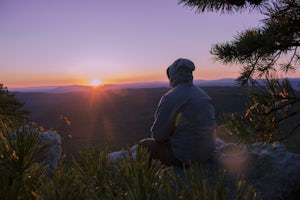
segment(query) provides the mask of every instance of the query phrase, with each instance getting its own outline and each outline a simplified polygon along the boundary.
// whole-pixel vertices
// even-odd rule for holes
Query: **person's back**
[[[208,159],[215,148],[215,129],[216,125],[215,118],[215,112],[213,103],[211,99],[204,91],[192,84],[180,84],[172,90],[168,95],[170,95],[170,98],[176,98],[178,103],[182,104],[178,110],[175,119],[174,124],[173,133],[170,137],[170,141],[174,155],[183,162],[189,162],[187,161],[198,162],[202,162]]]
[[[170,83],[173,88],[162,97],[155,114],[155,119],[151,129],[152,137],[141,141],[140,144],[150,149],[152,158],[162,160],[164,163],[178,165],[178,163],[199,162],[204,162],[210,157],[215,148],[215,131],[216,125],[214,105],[210,97],[202,90],[193,84],[193,79],[192,72],[195,68],[194,64],[189,60],[185,59],[178,59],[168,68],[167,73]]]

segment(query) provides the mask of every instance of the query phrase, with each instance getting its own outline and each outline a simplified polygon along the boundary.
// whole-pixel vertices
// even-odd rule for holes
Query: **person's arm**
[[[167,142],[172,133],[173,126],[172,122],[176,111],[173,104],[168,98],[167,96],[163,96],[160,101],[154,117],[154,122],[151,128],[152,137],[157,141],[160,142]]]

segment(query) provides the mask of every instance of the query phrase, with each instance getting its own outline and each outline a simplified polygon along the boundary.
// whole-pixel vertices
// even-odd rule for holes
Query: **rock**
[[[228,172],[224,180],[225,187],[228,188],[235,193],[235,188],[236,180],[241,179],[245,181],[247,185],[251,186],[255,191],[259,193],[260,198],[264,200],[280,200],[284,199],[289,200],[300,200],[300,155],[288,152],[284,145],[280,143],[275,144],[261,143],[256,143],[248,146],[244,145],[239,145],[231,143],[227,144],[219,138],[216,143],[216,154],[208,161],[200,166],[207,172],[209,182],[213,182],[214,176],[216,170],[224,171]],[[108,158],[113,159],[118,159],[126,157],[130,154],[125,151],[120,151],[118,152],[114,152],[108,155]],[[184,179],[185,174],[181,168],[174,168],[173,171],[176,175]],[[135,146],[130,150],[136,153],[136,148]],[[235,199],[234,193],[232,198]]]
[[[28,125],[27,125],[20,128],[15,132],[11,132],[5,136],[7,139],[12,140],[16,140],[16,134],[20,134],[25,133],[25,137],[29,138],[31,134],[37,134],[39,135],[38,140],[39,138],[37,145],[34,150],[34,154],[33,154],[37,162],[45,164],[46,169],[47,171],[47,175],[50,176],[54,175],[56,168],[57,168],[62,157],[62,140],[60,135],[55,132],[48,130],[41,131],[39,127]],[[32,142],[30,139],[28,142]],[[34,143],[30,145],[35,145]],[[21,139],[22,141],[22,136]]]
[[[120,159],[126,157],[130,156],[129,155],[129,152],[126,150],[120,150],[122,151],[117,151],[109,153],[107,156],[108,159],[115,160]],[[135,161],[137,150],[138,145],[133,145],[135,146],[132,146],[130,150],[131,154],[131,155]],[[216,138],[216,148],[218,148],[223,147],[221,146],[225,145],[225,143],[222,139],[218,138]]]
[[[212,160],[204,164],[204,167],[208,169],[218,169],[228,171],[228,180],[236,180],[239,178],[245,180],[246,184],[252,186],[253,189],[260,194],[261,199],[268,200],[286,199],[291,200],[300,200],[300,155],[288,152],[284,145],[280,143],[275,144],[261,143],[256,143],[249,146],[243,145],[237,145],[232,143],[230,144],[225,144],[217,149],[215,156]],[[234,184],[234,181],[230,181],[226,184]],[[233,188],[233,185],[226,185],[230,188]]]
[[[123,150],[110,153],[107,156],[107,158],[111,160],[115,160],[125,158],[127,158],[130,154],[134,160],[136,160],[137,146],[138,145],[135,145],[131,147],[130,152],[126,151],[128,150]]]
[[[295,154],[288,152],[283,144],[273,144],[257,143],[250,146],[243,154],[245,155],[246,159],[243,163],[246,168],[244,170],[243,177],[248,183],[254,187],[256,191],[260,192],[263,199],[268,199],[272,200],[279,199],[300,199],[300,159],[300,155]],[[299,196],[295,196],[298,194]]]
[[[39,160],[42,162],[46,165],[48,175],[53,175],[55,171],[58,166],[62,156],[62,143],[61,136],[58,134],[48,130],[47,131],[43,131],[39,133],[40,135],[39,139],[40,145],[43,146],[43,151],[39,152],[38,153],[38,157],[42,159]]]

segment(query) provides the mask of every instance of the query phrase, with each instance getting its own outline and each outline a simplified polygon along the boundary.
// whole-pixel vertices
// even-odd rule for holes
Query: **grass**
[[[14,199],[26,199],[51,200],[62,199],[66,200],[87,199],[144,199],[148,200],[155,199],[203,199],[218,200],[231,198],[232,199],[257,199],[258,195],[241,180],[238,180],[234,188],[227,187],[224,180],[224,172],[216,171],[207,172],[200,165],[193,165],[188,169],[182,169],[183,174],[179,174],[172,168],[163,166],[160,162],[153,162],[149,168],[148,153],[143,149],[139,149],[136,159],[129,156],[116,160],[107,159],[107,150],[90,149],[81,152],[70,161],[63,160],[61,164],[52,176],[47,175],[45,166],[41,163],[37,162],[37,155],[31,152],[32,150],[39,151],[36,134],[31,130],[28,135],[23,129],[21,132],[16,131],[12,138],[9,134],[2,133],[0,145],[0,197],[5,200]],[[16,136],[20,133],[20,137]]]

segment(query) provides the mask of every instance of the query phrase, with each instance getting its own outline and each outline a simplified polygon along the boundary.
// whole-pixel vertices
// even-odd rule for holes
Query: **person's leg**
[[[168,166],[172,166],[170,165],[177,166],[182,166],[182,162],[181,162],[174,156],[172,152],[171,145],[168,143],[161,143],[156,141],[152,138],[148,138],[141,140],[138,144],[138,145],[147,149],[150,151],[150,161],[154,159],[157,160],[159,160],[164,164]]]

